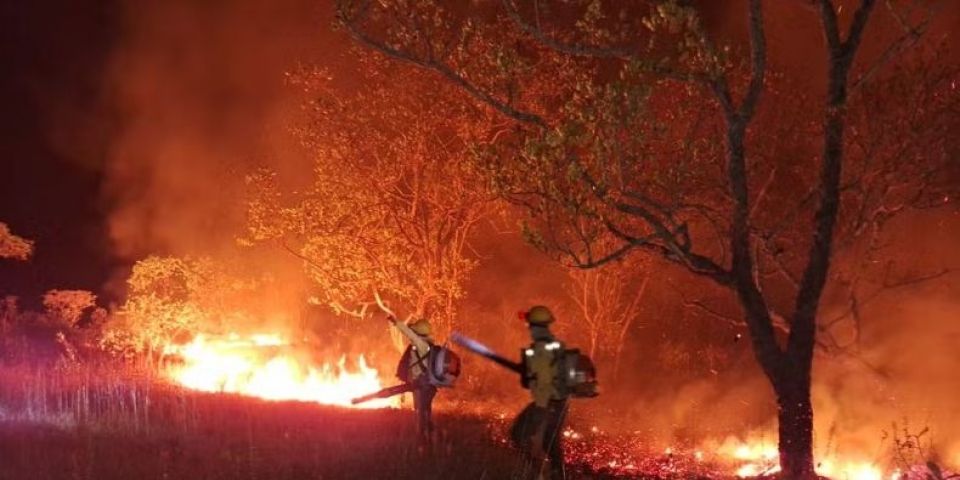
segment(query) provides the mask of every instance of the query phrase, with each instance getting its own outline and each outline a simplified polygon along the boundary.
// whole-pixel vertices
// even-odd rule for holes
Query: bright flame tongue
[[[271,400],[292,400],[316,402],[321,404],[354,407],[350,403],[350,399],[383,389],[377,370],[369,367],[362,355],[356,360],[357,370],[351,370],[346,367],[346,357],[341,357],[337,364],[327,363],[319,366],[305,365],[292,354],[272,353],[278,347],[286,347],[290,344],[277,335],[252,335],[248,337],[231,334],[225,338],[210,338],[200,334],[190,343],[183,345],[169,345],[163,352],[168,355],[177,355],[183,359],[183,364],[169,368],[168,373],[174,381],[187,388],[203,391],[241,394]],[[356,407],[373,408],[394,407],[398,405],[398,397],[370,401]]]
[[[730,456],[741,463],[735,474],[739,477],[745,478],[776,473],[780,471],[779,462],[779,452],[775,446],[762,443],[741,444],[731,452],[719,452]],[[895,472],[885,477],[881,469],[869,462],[835,462],[826,460],[819,463],[816,469],[818,474],[836,479],[849,480],[883,480],[887,477],[891,480],[899,480],[899,472]]]

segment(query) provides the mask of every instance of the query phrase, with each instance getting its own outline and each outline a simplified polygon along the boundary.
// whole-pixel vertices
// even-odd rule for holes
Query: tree
[[[73,327],[78,327],[84,312],[96,306],[96,295],[89,291],[85,290],[60,290],[54,289],[45,293],[43,297],[43,304],[47,314],[62,321],[66,325]]]
[[[217,334],[237,330],[255,323],[254,313],[266,314],[271,306],[258,306],[268,285],[263,281],[240,273],[226,260],[215,262],[208,258],[150,256],[136,263],[127,282],[127,299],[118,312],[118,318],[109,324],[100,342],[103,349],[117,356],[134,357],[143,354],[152,362],[161,358],[167,346],[188,341],[201,332]]]
[[[465,102],[449,102],[441,89],[403,69],[368,60],[363,77],[355,80],[363,85],[363,91],[351,92],[335,84],[333,78],[321,71],[307,70],[291,75],[294,83],[308,93],[307,117],[296,131],[315,158],[312,181],[306,192],[283,186],[275,172],[265,170],[250,176],[249,231],[247,241],[272,243],[301,259],[317,290],[317,299],[337,312],[363,318],[370,313],[377,294],[395,303],[393,307],[411,315],[430,317],[440,336],[450,331],[454,320],[457,300],[463,296],[463,282],[476,263],[468,244],[475,227],[491,210],[492,197],[480,187],[480,180],[464,161],[467,143],[483,129],[484,121],[478,109]]]
[[[179,337],[195,333],[203,320],[203,312],[196,302],[196,294],[207,279],[204,274],[212,265],[207,261],[199,260],[152,256],[136,262],[127,281],[128,290],[127,299],[119,311],[120,318],[107,329],[101,342],[102,348],[113,355],[130,358],[142,354],[152,363],[163,354],[164,347],[172,343]]]
[[[0,222],[0,258],[10,258],[18,260],[27,260],[33,252],[33,242],[13,234],[6,223]]]
[[[779,405],[780,465],[788,479],[814,478],[810,376],[818,326],[817,315],[839,235],[856,232],[856,211],[893,215],[871,184],[886,192],[891,179],[869,153],[851,149],[861,127],[851,112],[862,107],[871,117],[878,108],[904,119],[899,98],[884,98],[885,105],[870,105],[860,95],[867,85],[885,80],[888,70],[921,37],[933,11],[905,15],[900,3],[886,2],[889,14],[904,29],[874,60],[854,66],[868,26],[877,9],[876,0],[861,0],[843,16],[832,0],[811,1],[825,38],[826,87],[823,94],[777,91],[779,81],[797,80],[769,73],[762,0],[747,1],[748,46],[746,54],[722,44],[706,30],[696,7],[681,1],[618,2],[595,0],[559,2],[480,2],[474,11],[447,9],[422,0],[342,1],[337,3],[339,21],[358,42],[390,57],[425,69],[461,88],[468,96],[517,123],[512,134],[479,149],[480,163],[498,192],[532,213],[528,237],[537,245],[583,268],[599,267],[638,251],[658,256],[735,295],[749,332],[755,357],[772,386]],[[956,111],[956,72],[906,71],[915,78],[954,78],[928,92],[935,103],[916,110],[923,123]],[[917,176],[891,151],[892,170],[919,199],[938,198],[937,186],[928,175]],[[943,141],[918,157],[922,169],[944,173]],[[895,145],[922,144],[908,132],[897,131]],[[791,98],[801,98],[800,110],[787,110]],[[634,14],[651,4],[649,16]],[[768,270],[777,269],[781,278],[773,280]],[[935,57],[931,70],[944,70]]]
[[[611,378],[616,380],[619,375],[622,354],[624,345],[631,328],[639,315],[641,303],[652,275],[648,266],[636,266],[637,260],[632,259],[630,263],[616,263],[602,269],[587,269],[571,268],[567,269],[570,280],[567,289],[576,307],[588,335],[589,355],[596,360],[602,356],[610,359],[613,366]]]

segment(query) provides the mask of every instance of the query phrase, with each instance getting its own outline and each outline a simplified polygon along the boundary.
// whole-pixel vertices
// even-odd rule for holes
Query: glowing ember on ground
[[[733,439],[711,445],[658,447],[654,444],[643,441],[640,435],[613,435],[593,426],[583,431],[568,426],[563,433],[566,442],[565,453],[568,461],[576,470],[612,478],[634,478],[657,479],[687,478],[692,479],[770,478],[780,472],[778,448],[771,440],[744,441]],[[929,478],[929,469],[921,464],[906,472],[872,462],[846,458],[842,459],[831,458],[818,461],[817,473],[832,480],[905,480]],[[507,424],[501,423],[495,426],[494,435],[502,434]],[[952,472],[946,471],[944,478],[951,478]],[[502,421],[504,414],[495,417]]]
[[[350,400],[355,397],[377,391],[383,387],[378,371],[368,366],[362,355],[357,358],[354,368],[350,368],[345,357],[341,357],[338,362],[316,365],[304,360],[310,356],[285,351],[291,344],[278,335],[251,335],[243,337],[234,333],[224,337],[211,337],[200,335],[186,345],[168,345],[163,354],[179,357],[183,363],[168,368],[167,372],[175,382],[187,388],[201,391],[231,393],[252,396],[270,400],[292,400],[314,402],[322,404],[352,407]],[[394,407],[399,405],[399,396],[388,399],[375,400],[356,406],[360,408],[373,408]]]

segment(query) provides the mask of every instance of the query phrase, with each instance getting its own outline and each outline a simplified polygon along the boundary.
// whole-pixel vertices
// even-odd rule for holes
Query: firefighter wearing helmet
[[[398,322],[394,316],[388,316],[388,320],[409,340],[409,344],[403,354],[397,366],[397,377],[404,382],[416,386],[412,391],[417,422],[417,429],[421,446],[428,446],[431,442],[431,435],[433,430],[432,415],[432,403],[438,388],[429,381],[429,355],[434,343],[430,336],[431,332],[431,324],[426,318],[420,318],[410,323]]]
[[[532,473],[534,479],[565,479],[562,442],[562,430],[569,395],[558,387],[560,374],[559,357],[564,350],[563,344],[556,339],[548,327],[556,320],[548,307],[537,305],[519,315],[527,323],[532,339],[531,345],[523,351],[523,383],[530,389],[532,401],[518,416],[511,430],[511,436],[515,444],[528,455],[532,463]]]

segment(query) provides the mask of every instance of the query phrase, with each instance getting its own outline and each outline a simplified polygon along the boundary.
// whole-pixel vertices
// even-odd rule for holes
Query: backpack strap
[[[408,361],[404,367],[408,369],[408,373],[415,366],[420,366],[422,373],[428,379],[432,377],[432,372],[429,366],[430,353],[436,345],[429,343],[430,349],[426,354],[421,356],[418,350],[412,345],[408,346],[410,354],[416,361],[411,365]]]
[[[398,362],[395,375],[397,378],[405,382],[409,376],[410,370],[410,357],[412,354],[412,346],[408,345],[404,350]]]

